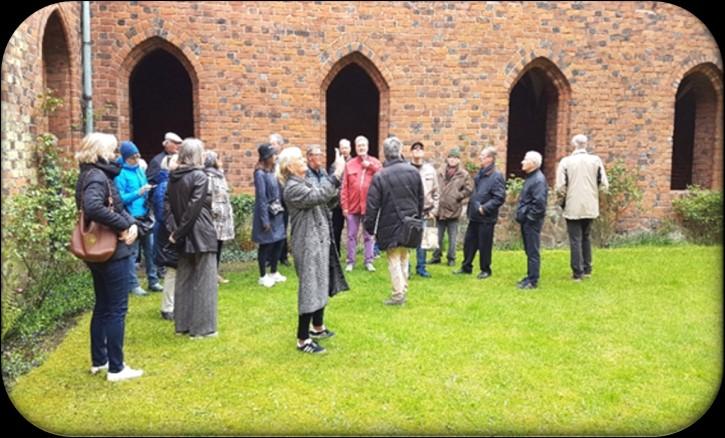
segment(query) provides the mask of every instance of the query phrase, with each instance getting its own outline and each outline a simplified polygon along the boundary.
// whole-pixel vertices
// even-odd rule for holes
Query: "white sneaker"
[[[271,274],[271,278],[276,282],[274,283],[285,282],[287,279],[288,278],[282,275],[278,272]]]
[[[106,363],[100,366],[93,366],[90,368],[90,372],[93,376],[101,371],[107,371],[109,367],[109,363],[107,361]]]
[[[369,263],[365,265],[366,270],[369,272],[375,272],[376,270],[372,263]]]
[[[346,272],[352,272],[353,270],[353,264],[347,264],[346,268],[345,269]]]
[[[259,284],[268,288],[274,286],[275,282],[274,278],[269,275],[270,274],[266,274],[264,277],[260,277],[258,283]]]
[[[109,372],[107,375],[107,380],[113,382],[121,381],[130,379],[137,378],[143,375],[143,370],[138,369],[133,369],[128,366],[124,366],[122,370],[116,373]]]

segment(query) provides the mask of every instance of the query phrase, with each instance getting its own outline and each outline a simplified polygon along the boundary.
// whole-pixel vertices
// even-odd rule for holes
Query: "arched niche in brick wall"
[[[568,136],[569,106],[571,95],[571,88],[567,79],[556,65],[545,57],[540,57],[533,60],[523,68],[509,90],[509,104],[507,138],[506,176],[525,176],[519,164],[528,150],[537,150],[543,157],[542,169],[550,185],[554,183],[556,167],[559,158],[565,153],[558,145],[565,144]]]
[[[722,73],[714,64],[704,63],[695,66],[685,73],[677,89],[675,97],[675,108],[673,134],[673,141],[670,182],[672,190],[684,190],[689,185],[697,185],[707,188],[722,188],[722,156],[723,90]]]
[[[331,67],[321,84],[321,136],[326,147],[327,160],[328,166],[334,158],[334,148],[338,147],[338,143],[341,138],[346,138],[354,144],[354,138],[358,135],[367,135],[369,142],[370,154],[379,157],[379,148],[389,131],[389,88],[386,80],[372,61],[360,52],[356,51],[343,57]],[[354,121],[356,110],[360,113],[358,119]]]
[[[122,138],[130,138],[137,144],[143,157],[148,160],[161,151],[164,132],[173,131],[182,137],[198,136],[199,124],[198,90],[199,84],[196,70],[185,54],[175,45],[160,37],[152,37],[136,45],[126,57],[122,64],[119,77],[123,86],[119,87],[119,110],[121,125],[118,129]]]
[[[42,47],[43,79],[44,92],[51,93],[44,98],[44,103],[51,103],[51,98],[62,98],[62,104],[58,106],[51,105],[45,109],[48,119],[47,130],[58,138],[58,147],[64,150],[70,147],[71,137],[72,90],[71,75],[70,54],[66,28],[59,12],[55,10],[47,20],[43,34]]]

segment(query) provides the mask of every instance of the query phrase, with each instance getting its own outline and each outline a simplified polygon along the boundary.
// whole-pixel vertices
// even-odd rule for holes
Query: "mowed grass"
[[[44,364],[19,380],[10,395],[17,409],[36,426],[56,434],[77,435],[448,434],[578,434],[659,435],[677,431],[697,420],[710,406],[722,382],[722,247],[679,246],[596,249],[593,277],[578,284],[570,281],[567,250],[544,250],[540,286],[535,292],[519,292],[514,285],[526,271],[523,251],[494,251],[493,276],[486,280],[451,275],[452,267],[431,265],[432,279],[411,278],[407,303],[402,307],[384,307],[382,301],[389,297],[390,285],[385,256],[375,262],[375,274],[357,269],[347,276],[352,290],[333,298],[326,311],[326,324],[338,334],[322,342],[329,352],[318,357],[295,350],[297,280],[291,268],[281,270],[289,279],[269,290],[257,285],[256,263],[224,269],[231,282],[219,288],[219,337],[196,341],[174,335],[173,324],[159,318],[160,293],[145,298],[131,297],[126,329],[126,362],[145,371],[141,379],[113,384],[89,373],[89,314],[85,314]]]

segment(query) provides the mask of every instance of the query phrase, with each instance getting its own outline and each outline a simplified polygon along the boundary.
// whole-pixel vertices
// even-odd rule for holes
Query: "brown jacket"
[[[458,219],[461,215],[462,211],[463,201],[471,195],[473,188],[473,180],[465,169],[460,165],[450,181],[446,179],[446,166],[445,162],[438,174],[438,179],[440,196],[437,220]]]

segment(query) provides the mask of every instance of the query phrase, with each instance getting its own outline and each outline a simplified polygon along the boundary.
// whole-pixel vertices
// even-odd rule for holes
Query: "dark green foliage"
[[[644,192],[637,184],[639,176],[637,172],[627,168],[623,160],[618,159],[606,170],[609,183],[609,192],[600,194],[600,217],[594,221],[592,233],[594,241],[601,246],[608,246],[615,236],[617,223],[625,211],[633,204],[639,206]]]
[[[688,186],[687,193],[683,196],[677,199],[673,200],[673,207],[678,216],[690,239],[697,243],[712,244],[718,244],[722,242],[723,236],[723,197],[721,191],[715,191],[704,189],[696,185],[694,186]]]

